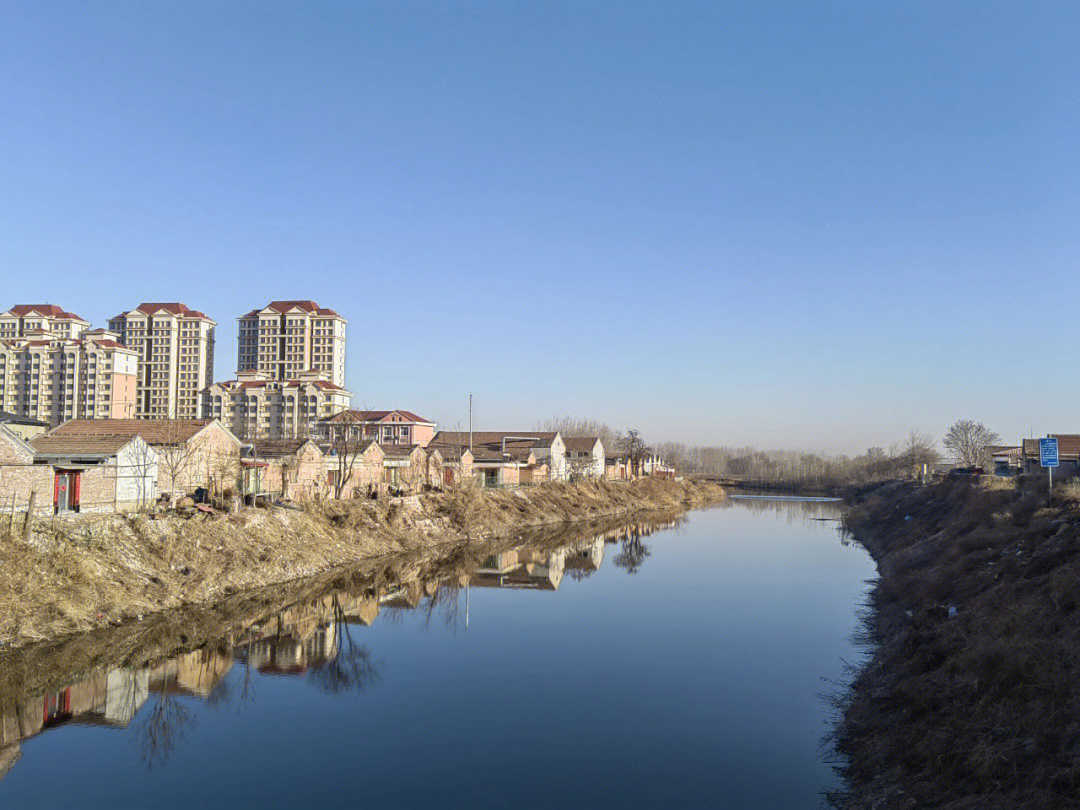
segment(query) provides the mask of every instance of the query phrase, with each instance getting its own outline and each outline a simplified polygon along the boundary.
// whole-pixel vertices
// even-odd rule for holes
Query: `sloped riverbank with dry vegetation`
[[[852,808],[1060,808],[1080,806],[1080,490],[1062,487],[1049,502],[1045,479],[1023,483],[993,479],[980,482],[950,481],[924,488],[909,484],[891,484],[858,496],[844,518],[846,527],[877,561],[880,576],[871,598],[868,632],[877,647],[843,701],[836,746],[846,757],[850,794],[836,803]]]
[[[251,509],[231,515],[172,516],[154,521],[142,515],[36,520],[29,541],[0,536],[0,645],[10,647],[101,627],[171,609],[219,601],[238,593],[316,576],[362,562],[518,534],[524,529],[651,511],[688,509],[722,500],[724,491],[715,485],[647,478],[634,484],[596,483],[562,484],[508,491],[464,490],[377,501],[327,501],[299,509]]]

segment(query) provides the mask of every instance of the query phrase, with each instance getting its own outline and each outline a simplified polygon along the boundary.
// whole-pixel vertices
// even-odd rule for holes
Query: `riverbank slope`
[[[172,516],[154,521],[142,515],[35,520],[29,542],[0,536],[0,645],[9,647],[87,630],[178,607],[213,602],[242,591],[319,575],[337,568],[417,550],[515,534],[529,527],[570,523],[640,512],[690,508],[711,504],[725,497],[720,487],[689,482],[647,479],[633,484],[592,483],[562,484],[508,491],[468,490],[384,500],[327,501],[298,509],[250,509],[231,515]]]
[[[952,481],[923,488],[910,484],[891,484],[858,496],[845,517],[845,526],[876,560],[880,577],[872,593],[867,631],[877,645],[870,663],[859,673],[843,703],[836,748],[848,758],[847,774],[852,792],[841,805],[856,808],[965,808],[1076,807],[1080,800],[1080,493],[1065,487],[1049,504],[1044,481],[1021,484],[995,479],[980,482]]]

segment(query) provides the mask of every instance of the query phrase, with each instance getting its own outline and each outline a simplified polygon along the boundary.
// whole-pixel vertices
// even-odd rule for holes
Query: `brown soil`
[[[850,793],[835,803],[852,808],[1060,808],[1080,806],[1080,506],[1068,487],[1049,504],[1045,480],[1016,484],[1010,481],[947,482],[924,488],[894,483],[860,495],[844,519],[847,527],[877,560],[879,573],[868,618],[868,632],[877,649],[842,701],[843,716],[837,732],[837,749],[846,756]]]
[[[35,521],[29,543],[6,537],[6,520],[0,520],[0,647],[8,648],[110,625],[180,607],[219,602],[234,594],[320,575],[367,561],[385,561],[420,551],[442,557],[472,540],[519,535],[523,529],[649,511],[693,508],[723,499],[723,489],[711,484],[647,479],[631,485],[602,483],[560,484],[510,491],[467,490],[380,501],[328,501],[302,509],[249,509],[237,514],[177,516],[152,521],[144,516],[93,516]]]

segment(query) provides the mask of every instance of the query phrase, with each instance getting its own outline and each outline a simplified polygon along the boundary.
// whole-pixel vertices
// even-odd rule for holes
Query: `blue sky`
[[[852,451],[890,442],[912,427],[940,433],[956,417],[980,418],[1007,437],[1080,429],[1074,315],[1080,218],[1080,7],[1071,4],[957,3],[176,3],[8,2],[0,11],[0,306],[47,301],[72,309],[96,324],[143,301],[180,300],[218,320],[217,377],[234,374],[236,317],[275,298],[312,298],[350,318],[346,381],[361,406],[413,408],[448,426],[466,418],[467,394],[475,392],[479,427],[530,426],[549,415],[572,414],[640,428],[652,439]]]

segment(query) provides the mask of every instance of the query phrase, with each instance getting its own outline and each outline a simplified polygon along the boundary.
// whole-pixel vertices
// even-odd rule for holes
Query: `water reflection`
[[[382,617],[391,621],[416,610],[454,627],[467,622],[470,588],[557,591],[565,576],[581,581],[601,569],[609,545],[617,547],[613,564],[634,575],[650,555],[645,539],[655,532],[678,527],[682,517],[667,515],[633,521],[563,530],[518,541],[503,541],[463,552],[434,564],[414,564],[344,577],[345,586],[328,589],[268,613],[252,613],[235,618],[222,634],[200,638],[194,628],[183,623],[182,646],[165,654],[155,654],[163,642],[155,629],[119,628],[112,632],[0,656],[0,780],[19,762],[22,742],[39,734],[67,725],[92,725],[131,729],[145,766],[152,769],[168,760],[194,721],[188,702],[193,698],[219,705],[253,703],[257,678],[278,677],[302,679],[325,693],[362,692],[383,679],[383,666],[363,641],[363,630]],[[225,678],[235,667],[243,670],[238,680]],[[90,672],[80,672],[88,660],[93,662]]]

